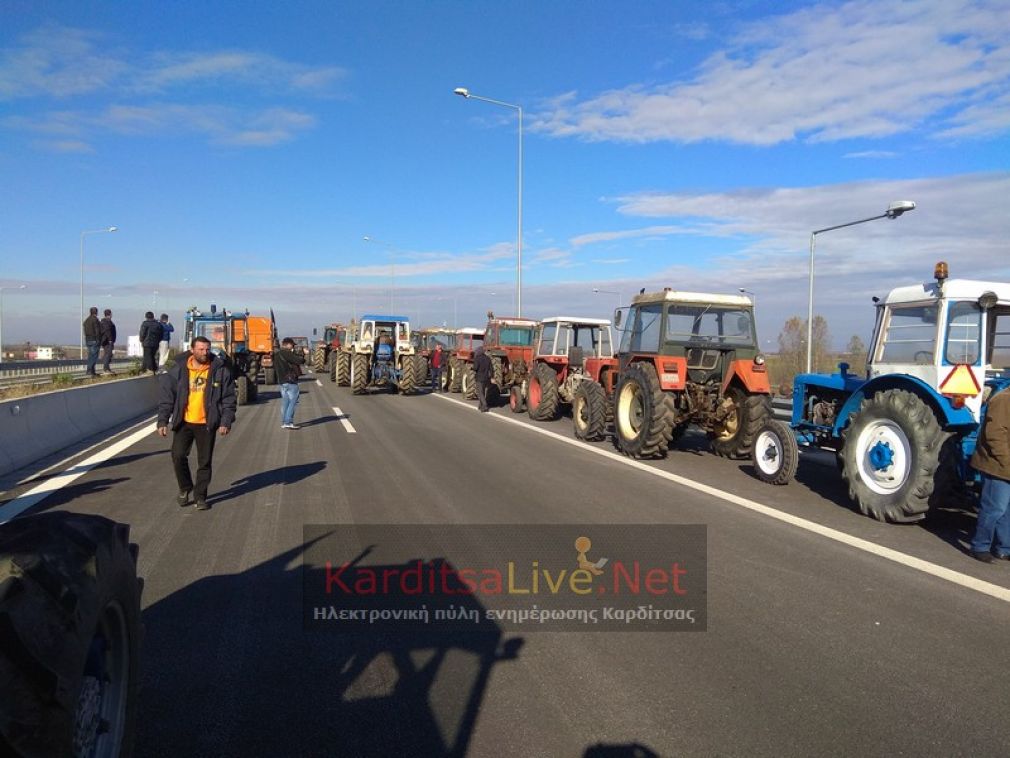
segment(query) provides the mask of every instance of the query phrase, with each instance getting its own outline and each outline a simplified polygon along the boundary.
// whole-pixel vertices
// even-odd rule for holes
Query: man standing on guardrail
[[[87,349],[87,376],[92,377],[97,376],[96,367],[98,361],[100,346],[101,329],[99,320],[97,316],[98,312],[97,307],[90,307],[89,316],[83,321],[83,332]]]
[[[113,355],[115,342],[117,337],[117,333],[115,325],[112,319],[112,313],[111,309],[105,309],[103,318],[100,323],[100,340],[103,352],[103,374],[114,374],[111,368],[111,362]]]
[[[145,313],[145,321],[140,325],[139,338],[143,350],[142,373],[149,372],[153,374],[157,371],[157,362],[156,355],[161,341],[162,329],[160,322],[155,320],[153,312],[149,311]]]
[[[160,323],[162,330],[161,340],[159,343],[158,367],[164,369],[169,355],[171,335],[174,331],[174,326],[170,323],[168,314],[162,313],[160,317]]]
[[[159,435],[165,438],[170,423],[173,430],[172,459],[179,490],[176,501],[180,507],[186,507],[194,499],[197,510],[208,510],[207,493],[211,479],[213,454],[217,435],[224,436],[228,434],[235,418],[236,400],[234,379],[230,368],[222,358],[210,352],[211,343],[206,337],[198,336],[193,340],[191,349],[179,355],[167,373],[160,375],[160,397],[157,426]],[[198,467],[194,484],[187,456],[196,442]]]

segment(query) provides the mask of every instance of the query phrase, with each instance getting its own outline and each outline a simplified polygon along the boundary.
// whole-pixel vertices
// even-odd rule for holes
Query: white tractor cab
[[[419,358],[411,341],[409,320],[406,316],[366,315],[362,316],[351,351],[350,384],[353,394],[363,394],[368,387],[386,386],[403,394],[416,391],[423,368],[419,364]]]
[[[863,513],[880,520],[907,522],[923,519],[932,503],[966,495],[975,476],[968,465],[990,395],[1010,386],[1010,283],[948,279],[948,265],[944,262],[936,264],[933,282],[895,288],[878,304],[866,378],[851,375],[843,362],[837,375],[797,375],[794,386],[791,432],[780,422],[772,422],[760,433],[754,449],[754,467],[761,480],[784,485],[795,472],[798,457],[793,432],[800,443],[836,450],[851,496]]]

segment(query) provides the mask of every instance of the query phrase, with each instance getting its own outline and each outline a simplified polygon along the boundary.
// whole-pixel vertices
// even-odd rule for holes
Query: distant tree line
[[[795,375],[806,372],[807,340],[807,320],[799,316],[793,316],[787,320],[778,336],[778,355],[769,357],[768,361],[770,377],[774,390],[787,394],[791,389]],[[816,373],[836,373],[840,362],[849,363],[849,373],[861,376],[866,374],[866,345],[858,335],[851,336],[843,353],[830,350],[830,337],[827,321],[819,315],[812,320],[812,371]]]

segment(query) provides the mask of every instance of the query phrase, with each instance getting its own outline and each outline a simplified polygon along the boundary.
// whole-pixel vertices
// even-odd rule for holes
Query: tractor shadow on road
[[[276,485],[287,485],[295,483],[321,472],[327,465],[325,461],[307,463],[280,467],[261,472],[233,481],[227,489],[215,493],[208,498],[208,502],[212,505],[237,498],[263,488]]]
[[[361,634],[314,628],[313,602],[302,598],[326,583],[326,569],[300,565],[310,547],[311,541],[239,573],[205,577],[161,599],[143,611],[145,634],[135,756],[407,756],[465,756],[495,664],[517,659],[523,638],[507,638],[494,622],[483,620],[462,631],[364,629]],[[379,572],[407,569],[411,563],[367,566]],[[481,605],[472,597],[456,603],[483,614]],[[399,596],[397,600],[420,607],[424,598]],[[370,547],[349,562],[355,565],[369,555]]]
[[[95,493],[104,492],[124,482],[129,481],[132,477],[123,477],[100,479],[84,479],[54,491],[39,505],[32,508],[31,513],[40,513],[67,505],[80,498],[85,498]]]

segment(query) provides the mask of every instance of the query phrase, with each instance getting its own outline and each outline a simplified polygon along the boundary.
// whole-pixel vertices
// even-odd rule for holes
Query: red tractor
[[[544,421],[556,419],[565,404],[571,406],[575,435],[582,440],[602,440],[610,417],[612,398],[618,372],[618,360],[614,358],[610,321],[602,319],[563,317],[543,319],[537,333],[536,350],[528,381],[511,387],[509,401],[511,411],[518,413],[527,408],[531,420]]]
[[[415,349],[415,354],[424,358],[421,363],[422,373],[418,381],[423,384],[428,382],[430,362],[432,354],[438,345],[442,346],[444,361],[448,361],[452,352],[458,330],[445,327],[431,327],[416,330],[411,333],[411,341]],[[448,366],[443,364],[442,381],[442,390],[448,389]]]
[[[492,380],[497,387],[499,393],[509,392],[512,386],[521,385],[527,381],[534,354],[534,340],[538,322],[530,319],[496,317],[490,310],[484,337],[484,349],[491,359],[493,372]]]
[[[450,348],[447,369],[443,375],[443,380],[450,392],[463,392],[468,399],[476,399],[476,385],[473,368],[473,361],[476,348],[482,345],[484,341],[484,330],[471,327],[464,327],[456,331],[453,342]]]

